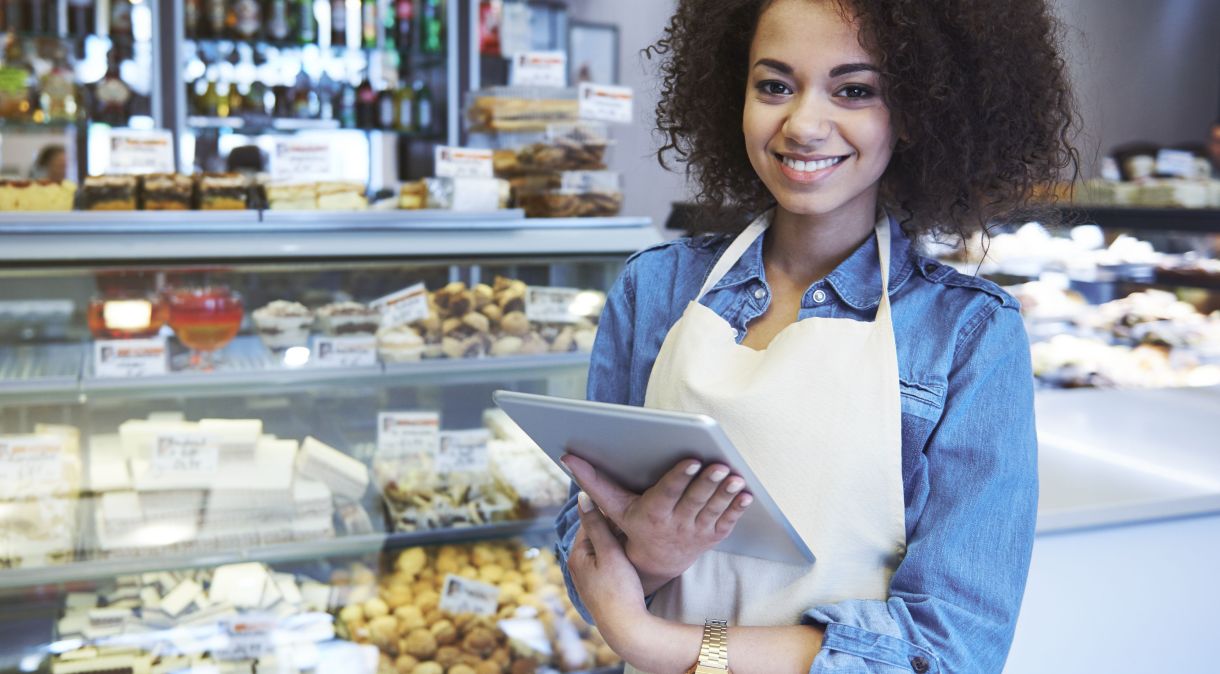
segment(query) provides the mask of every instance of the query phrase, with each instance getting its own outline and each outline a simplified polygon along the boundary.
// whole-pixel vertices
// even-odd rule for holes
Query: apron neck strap
[[[715,264],[695,299],[697,303],[722,279],[742,257],[750,247],[768,228],[771,224],[775,209],[771,209],[758,217],[740,234],[732,242]],[[891,235],[888,215],[883,212],[875,225],[877,237],[881,276],[881,303],[888,306],[888,295]]]

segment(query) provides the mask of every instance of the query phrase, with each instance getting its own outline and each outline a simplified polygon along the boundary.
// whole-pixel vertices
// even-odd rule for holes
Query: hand
[[[618,652],[632,642],[632,631],[652,618],[645,605],[645,594],[638,574],[604,516],[583,491],[578,498],[578,508],[581,525],[576,535],[568,560],[568,569],[577,592],[610,647]]]
[[[703,469],[697,460],[680,461],[652,487],[640,494],[626,490],[579,457],[569,454],[562,459],[578,484],[609,519],[626,537],[624,548],[627,556],[639,573],[646,594],[650,594],[689,568],[700,555],[727,537],[754,498],[743,490],[745,483],[741,476],[732,475],[726,466],[714,464]]]

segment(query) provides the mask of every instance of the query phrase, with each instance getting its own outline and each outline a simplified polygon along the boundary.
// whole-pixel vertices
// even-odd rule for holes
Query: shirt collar
[[[874,309],[880,302],[880,264],[875,232],[845,260],[823,279],[846,304],[858,310]],[[711,290],[718,290],[756,281],[765,281],[765,268],[763,260],[763,242],[765,237],[760,236],[751,245],[739,260]],[[889,295],[895,293],[910,276],[913,269],[909,239],[893,216],[888,216],[891,236],[891,265],[889,285]],[[802,305],[810,305],[811,286],[803,300]]]

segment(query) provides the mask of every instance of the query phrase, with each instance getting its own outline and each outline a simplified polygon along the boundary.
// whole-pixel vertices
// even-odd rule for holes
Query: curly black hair
[[[944,234],[963,238],[992,224],[1034,217],[1055,222],[1054,212],[1043,202],[1034,199],[1037,188],[1067,175],[1074,181],[1079,171],[1079,155],[1071,143],[1078,119],[1061,50],[1063,28],[1043,0],[834,0],[844,15],[859,22],[861,46],[874,56],[881,75],[882,94],[902,138],[881,181],[881,203],[899,218],[907,232]],[[686,164],[687,175],[695,179],[697,203],[714,210],[754,214],[772,206],[775,201],[751,166],[741,131],[751,41],[759,18],[773,0],[680,0],[660,40],[643,51],[660,62],[661,92],[656,108],[657,128],[663,142],[657,154],[662,167],[673,168],[672,158]],[[740,217],[726,225],[711,218],[705,230],[740,228]]]

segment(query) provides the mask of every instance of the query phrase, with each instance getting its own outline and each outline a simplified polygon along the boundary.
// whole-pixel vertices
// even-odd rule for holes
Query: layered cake
[[[363,304],[349,301],[333,303],[320,308],[317,313],[320,330],[330,336],[337,336],[353,334],[375,334],[379,328],[381,318],[378,310]]]
[[[317,209],[322,210],[364,210],[368,208],[368,204],[363,183],[348,181],[320,182],[317,187]]]
[[[198,178],[199,201],[201,210],[243,210],[247,208],[248,194],[248,183],[246,178],[238,174],[204,174]]]
[[[138,181],[135,176],[89,176],[85,180],[81,190],[80,205],[83,210],[137,210],[137,201]]]
[[[67,180],[60,182],[41,180],[0,180],[0,212],[21,211],[71,211],[76,190],[75,184]]]
[[[314,210],[318,207],[316,190],[313,183],[293,183],[291,184],[273,184],[264,186],[264,190],[267,200],[270,210]]]
[[[143,188],[142,193],[144,210],[190,210],[192,205],[193,182],[189,177],[177,174],[151,174],[143,177]]]
[[[314,317],[312,312],[300,303],[281,300],[276,300],[261,308],[254,311],[252,315],[256,331],[265,345],[272,350],[286,349],[295,346],[302,346],[307,343]]]

